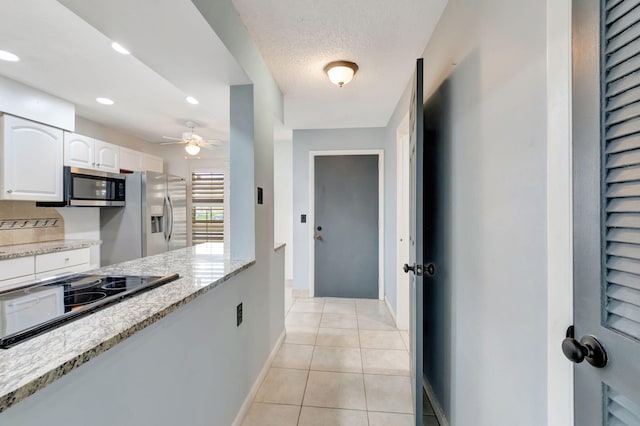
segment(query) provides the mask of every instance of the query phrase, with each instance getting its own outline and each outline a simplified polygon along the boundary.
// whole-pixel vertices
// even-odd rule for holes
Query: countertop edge
[[[107,351],[136,333],[161,319],[200,296],[212,290],[255,264],[256,260],[251,260],[208,285],[192,293],[178,301],[153,314],[116,335],[107,339],[56,367],[12,391],[0,396],[0,413],[37,392],[100,354]]]
[[[102,240],[56,240],[38,243],[31,243],[12,246],[0,246],[0,260],[6,260],[24,257],[33,256],[71,250],[85,248],[102,244]],[[19,246],[25,246],[23,251],[20,250]],[[9,252],[3,252],[3,248]],[[38,246],[46,246],[44,247],[36,247]]]

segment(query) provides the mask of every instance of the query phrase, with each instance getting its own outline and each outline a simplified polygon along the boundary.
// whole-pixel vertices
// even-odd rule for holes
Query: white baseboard
[[[307,298],[311,297],[310,294],[309,290],[293,289],[292,292],[294,298]]]
[[[433,391],[427,380],[423,379],[423,386],[425,390],[427,398],[430,402],[440,426],[450,426],[445,416],[442,408],[437,400]]]
[[[250,408],[259,388],[266,376],[272,363],[286,336],[286,332],[284,329],[264,365],[260,373],[256,379],[250,391],[242,405],[232,425],[233,426],[241,426],[242,423]]]
[[[390,304],[388,299],[386,295],[384,296],[384,300],[388,309],[388,310],[392,317],[396,328],[399,328],[397,320],[396,315]]]

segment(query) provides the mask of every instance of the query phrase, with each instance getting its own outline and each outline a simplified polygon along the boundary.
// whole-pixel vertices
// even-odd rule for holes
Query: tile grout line
[[[357,331],[358,333],[358,344],[360,355],[361,364],[362,372],[362,382],[363,386],[364,398],[366,412],[366,416],[367,426],[369,426],[369,414],[367,398],[367,394],[365,381],[364,374],[364,361],[362,351],[362,343],[360,339],[360,325],[358,312],[357,303],[356,304],[356,322],[358,327]]]

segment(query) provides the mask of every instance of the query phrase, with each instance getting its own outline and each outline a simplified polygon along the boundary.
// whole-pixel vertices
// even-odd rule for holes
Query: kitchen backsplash
[[[53,208],[36,207],[35,202],[23,201],[0,201],[0,246],[59,240],[64,239],[65,235],[64,230],[64,220],[57,210]]]

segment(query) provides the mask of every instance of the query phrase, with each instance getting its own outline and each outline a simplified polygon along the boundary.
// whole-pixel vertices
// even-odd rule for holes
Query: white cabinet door
[[[119,148],[120,162],[120,169],[136,172],[137,171],[141,171],[143,170],[142,166],[143,154],[140,152],[129,149],[127,148],[121,147]]]
[[[8,115],[1,115],[0,120],[0,141],[2,157],[2,170],[0,174],[0,199],[11,200],[52,201],[63,201],[63,131],[55,128]]]
[[[118,146],[105,142],[99,140],[95,140],[95,168],[99,170],[115,173],[119,173],[120,168],[119,161],[119,150]]]
[[[93,169],[95,165],[95,149],[94,139],[74,133],[65,132],[64,137],[64,165],[88,169]]]
[[[148,154],[143,154],[143,171],[163,172],[163,158],[156,156]]]

